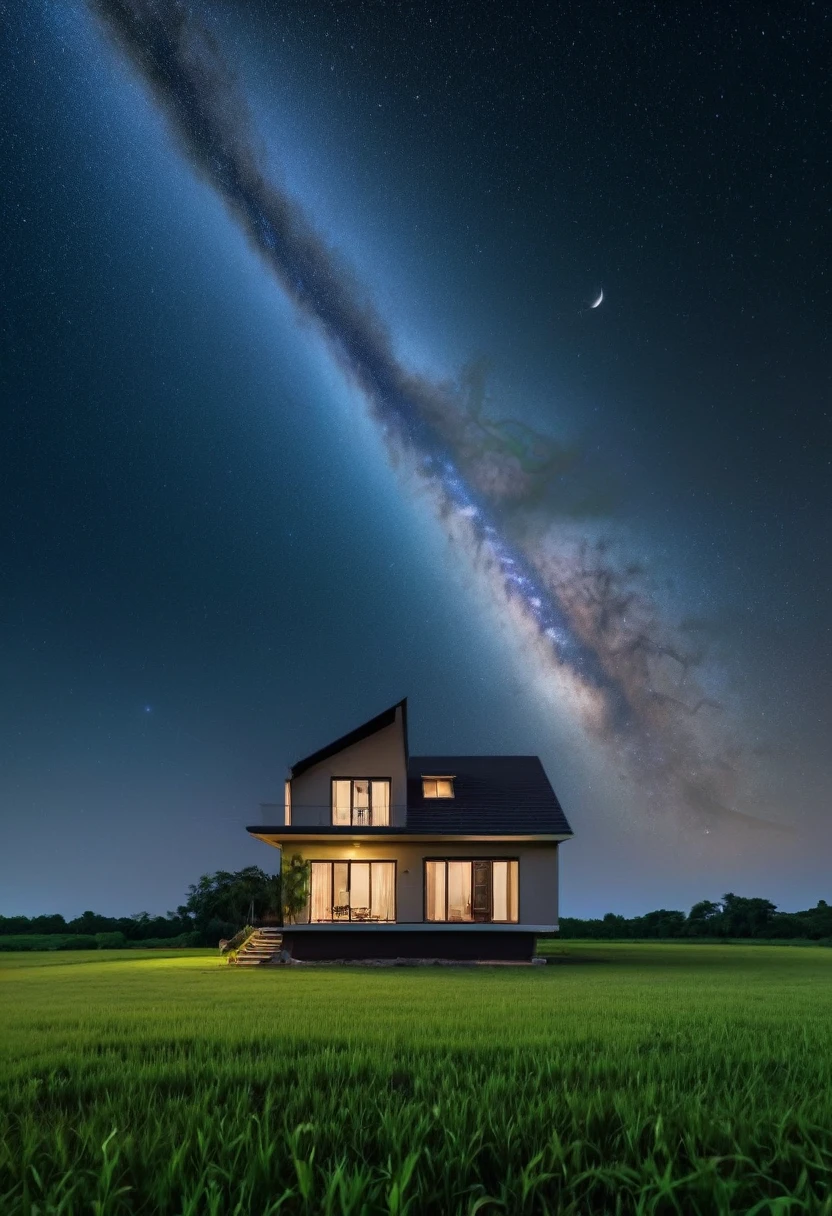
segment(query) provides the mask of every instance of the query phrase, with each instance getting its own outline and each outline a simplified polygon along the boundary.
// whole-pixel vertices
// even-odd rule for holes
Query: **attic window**
[[[423,776],[423,798],[430,799],[438,798],[449,799],[454,797],[453,777],[449,776],[440,777],[436,776],[427,777]]]

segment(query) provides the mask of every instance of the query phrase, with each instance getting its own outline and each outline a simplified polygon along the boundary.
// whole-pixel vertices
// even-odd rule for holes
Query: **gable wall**
[[[391,826],[403,826],[406,821],[406,805],[407,789],[403,726],[400,706],[396,711],[396,719],[394,723],[316,765],[292,780],[292,826],[331,826],[331,782],[334,777],[387,778],[391,779],[391,795],[390,818]]]

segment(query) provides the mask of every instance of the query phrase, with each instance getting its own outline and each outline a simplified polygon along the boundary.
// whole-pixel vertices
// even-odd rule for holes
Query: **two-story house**
[[[284,927],[284,946],[298,959],[422,957],[483,960],[531,959],[537,935],[555,933],[558,919],[558,849],[573,834],[539,759],[533,756],[409,756],[406,699],[351,732],[294,764],[286,782],[284,803],[263,806],[265,825],[248,827],[250,834],[282,851],[285,861],[297,854],[310,864],[309,899],[297,922]]]

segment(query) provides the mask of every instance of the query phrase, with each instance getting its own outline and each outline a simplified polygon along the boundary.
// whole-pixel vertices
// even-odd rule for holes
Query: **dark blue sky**
[[[822,235],[830,200],[821,125],[820,15],[808,5],[771,21],[730,7],[668,20],[646,9],[540,8],[520,24],[488,6],[345,12],[318,4],[203,9],[250,105],[264,159],[375,303],[401,364],[436,381],[453,381],[471,360],[488,360],[488,411],[539,430],[574,454],[568,479],[506,519],[511,534],[608,541],[662,621],[700,655],[701,683],[722,708],[684,766],[714,766],[713,736],[732,737],[733,808],[793,826],[790,836],[731,823],[712,831],[668,814],[578,711],[571,691],[542,677],[534,650],[415,484],[392,468],[380,428],[308,319],[297,313],[207,181],[197,179],[142,81],[83,6],[27,3],[4,15],[7,86],[2,98],[3,360],[1,663],[2,717],[0,912],[166,910],[204,870],[272,860],[242,829],[279,790],[287,763],[407,694],[414,751],[539,752],[577,833],[563,855],[563,914],[679,906],[732,889],[797,907],[826,894],[822,846],[829,843],[830,656],[828,274]],[[594,314],[582,305],[602,285],[606,301]]]

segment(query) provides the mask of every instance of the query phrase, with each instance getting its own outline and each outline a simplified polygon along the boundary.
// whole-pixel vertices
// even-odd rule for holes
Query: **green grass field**
[[[16,1213],[355,1213],[704,1213],[832,1213],[832,950],[817,948],[574,943],[558,946],[550,966],[535,968],[233,969],[205,951],[0,955],[0,1213]]]

